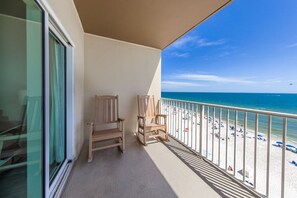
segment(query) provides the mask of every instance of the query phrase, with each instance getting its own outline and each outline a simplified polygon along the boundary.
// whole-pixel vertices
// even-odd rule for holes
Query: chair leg
[[[89,140],[89,149],[88,162],[92,162],[93,157],[92,148],[92,140]]]
[[[144,146],[147,146],[146,138],[146,134],[144,130],[143,131],[143,142]]]
[[[165,141],[169,141],[169,138],[167,129],[165,129]]]
[[[119,137],[119,142],[122,144],[119,146],[122,153],[126,152],[125,151],[125,142],[123,138],[124,137],[120,138]]]
[[[125,145],[126,147],[125,142],[125,136],[123,136],[122,142],[123,152],[125,152]]]

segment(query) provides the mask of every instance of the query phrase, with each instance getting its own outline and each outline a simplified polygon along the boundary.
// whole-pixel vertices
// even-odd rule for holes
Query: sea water
[[[297,94],[256,93],[211,93],[189,92],[162,92],[162,98],[166,98],[199,102],[224,105],[228,106],[239,107],[284,113],[297,114]],[[279,117],[272,117],[272,135],[277,139],[281,141],[283,130],[282,126],[283,119]],[[288,119],[287,130],[287,138],[296,143],[297,143],[297,120],[293,119]],[[268,129],[268,116],[264,115],[259,115],[259,132],[266,136]],[[249,129],[255,129],[255,114],[251,113],[248,113],[248,121],[247,125]],[[244,112],[238,112],[238,122],[241,128],[243,126]],[[234,123],[234,111],[230,111],[230,124]],[[225,120],[226,114],[226,110],[222,110],[222,120]],[[218,120],[219,110],[220,109],[216,109],[216,117]],[[210,117],[213,113],[213,110],[214,109],[210,108],[209,113]]]

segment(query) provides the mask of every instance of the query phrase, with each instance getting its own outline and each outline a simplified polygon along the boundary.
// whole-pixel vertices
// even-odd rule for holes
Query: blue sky
[[[162,91],[206,92],[242,92],[297,93],[297,0],[287,0],[283,1],[275,0],[234,0],[231,4],[182,37],[164,50],[162,53]]]

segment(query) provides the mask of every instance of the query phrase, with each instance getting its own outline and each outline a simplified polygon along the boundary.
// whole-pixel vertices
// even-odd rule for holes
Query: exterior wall
[[[71,38],[75,46],[74,51],[75,55],[74,59],[75,73],[75,124],[74,128],[75,128],[74,134],[75,132],[75,153],[77,157],[82,147],[84,140],[83,130],[84,122],[83,108],[84,108],[83,104],[84,96],[83,98],[84,92],[84,36],[84,32],[75,6],[73,0],[47,0],[48,4],[49,4]]]
[[[161,91],[161,51],[157,49],[147,47],[111,39],[89,34],[85,34],[85,73],[84,96],[85,122],[92,121],[94,116],[93,104],[94,102],[94,95],[119,95],[119,101],[120,117],[125,118],[125,128],[126,132],[135,132],[137,123],[137,101],[136,96],[139,94],[151,94],[155,95],[157,101],[160,97]],[[87,130],[85,130],[85,137],[88,138]]]

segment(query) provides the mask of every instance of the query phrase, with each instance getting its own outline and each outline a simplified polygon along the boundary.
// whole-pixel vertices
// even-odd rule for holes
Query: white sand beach
[[[221,127],[220,138],[218,138],[219,134],[219,120],[215,119],[215,126],[218,128],[214,130],[215,133],[213,137],[213,121],[206,117],[204,119],[204,126],[202,132],[202,147],[203,155],[206,156],[206,150],[207,152],[207,159],[212,160],[212,153],[213,155],[213,162],[218,165],[219,141],[220,139],[220,167],[224,169],[226,168],[226,140],[228,141],[227,167],[231,166],[234,170],[234,147],[235,137],[231,134],[235,132],[229,128],[228,137],[226,138],[226,123],[221,121]],[[177,115],[171,107],[171,110],[168,122],[170,134],[180,140],[193,149],[199,150],[200,118],[195,116],[188,116],[187,111],[181,113],[181,110]],[[270,168],[269,172],[270,182],[269,189],[270,187],[270,197],[280,197],[281,193],[281,186],[282,148],[274,146],[272,145],[277,141],[282,141],[281,138],[272,135],[270,148]],[[262,140],[257,139],[257,162],[256,185],[256,190],[262,194],[266,194],[267,150],[267,137],[263,136]],[[297,191],[297,166],[290,163],[293,160],[297,162],[297,153],[286,150],[285,171],[285,197],[296,197]],[[246,180],[246,184],[253,188],[254,178],[254,151],[255,139],[253,130],[248,129],[246,136],[246,169],[248,173]],[[236,147],[236,169],[235,176],[240,180],[244,179],[241,173],[243,167],[243,145],[244,143],[243,132],[239,132],[242,126],[237,126]],[[208,138],[206,136],[207,124],[208,122]],[[287,144],[292,144],[294,143],[287,139]],[[208,148],[206,148],[207,140],[208,139]],[[233,174],[233,171],[228,171],[228,173]],[[197,138],[195,132],[195,131],[197,131]],[[165,111],[168,116],[169,113]],[[214,148],[212,152],[212,147]]]

